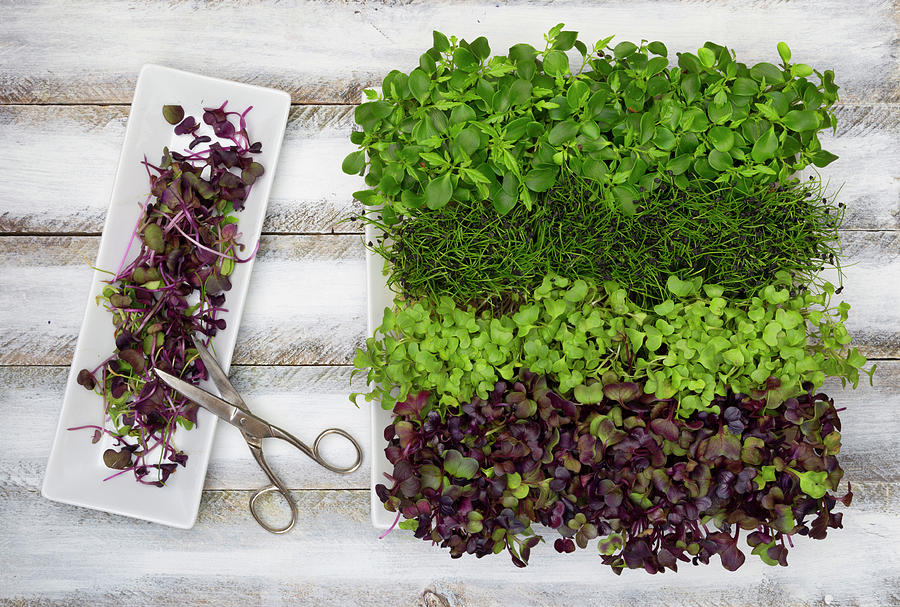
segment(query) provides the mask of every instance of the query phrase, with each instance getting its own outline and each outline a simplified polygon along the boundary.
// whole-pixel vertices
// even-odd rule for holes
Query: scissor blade
[[[202,344],[196,337],[192,337],[192,341],[200,356],[208,372],[210,377],[224,399],[228,402],[249,413],[249,411],[241,396],[233,386],[222,368],[213,356]]]
[[[198,387],[159,369],[154,369],[155,373],[166,384],[198,405],[206,409],[218,417],[248,434],[260,438],[265,438],[271,436],[270,425],[265,421]]]

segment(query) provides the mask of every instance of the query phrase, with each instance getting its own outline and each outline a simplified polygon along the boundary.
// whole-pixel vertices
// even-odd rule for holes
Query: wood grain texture
[[[319,236],[274,235],[263,237],[234,354],[235,364],[348,364],[366,336],[365,316],[364,247],[359,235]],[[0,310],[10,310],[0,317],[0,365],[64,365],[70,362],[82,318],[91,272],[85,260],[94,260],[100,237],[62,236],[0,236]],[[900,308],[894,304],[900,297],[900,231],[849,231],[842,233],[848,268],[844,297],[853,307],[847,325],[861,350],[869,357],[890,358],[900,357]]]
[[[69,233],[100,234],[105,218],[128,113],[127,107],[81,106],[0,106],[0,140],[12,144],[0,147],[0,166],[6,167],[0,186],[0,233]],[[340,222],[360,207],[352,198],[352,192],[362,187],[360,179],[344,175],[339,167],[345,155],[356,148],[348,140],[353,128],[353,106],[296,106],[292,109],[263,229],[265,233],[360,233],[359,222]],[[842,105],[837,108],[839,123],[837,134],[822,133],[823,146],[841,158],[821,172],[833,191],[840,189],[839,199],[847,205],[844,227],[848,229],[900,229],[900,150],[895,143],[900,135],[900,105]],[[88,150],[90,154],[89,170],[85,170],[79,161]]]
[[[99,234],[105,220],[128,115],[127,106],[0,106],[0,140],[9,144],[0,147],[0,163],[7,168],[0,186],[0,233],[76,233]],[[322,233],[362,231],[359,222],[339,223],[357,207],[350,194],[359,187],[359,180],[342,174],[340,168],[343,158],[356,147],[348,141],[353,123],[351,106],[295,106],[291,111],[263,228],[264,232]],[[251,130],[253,112],[248,115]]]
[[[479,559],[468,556],[454,561],[443,551],[406,533],[394,533],[380,541],[368,521],[369,498],[365,491],[309,491],[295,492],[303,519],[291,533],[276,538],[259,528],[247,512],[248,491],[205,492],[197,525],[188,532],[48,502],[32,491],[0,491],[0,510],[17,524],[0,526],[0,605],[118,605],[128,601],[143,604],[387,605],[476,606],[509,605],[654,605],[662,607],[813,606],[895,606],[900,598],[900,556],[892,539],[900,534],[898,511],[874,512],[852,506],[844,512],[844,529],[831,531],[824,542],[797,537],[786,568],[769,568],[754,557],[735,573],[726,573],[717,562],[707,567],[682,566],[677,574],[651,576],[636,570],[618,576],[603,568],[595,551],[588,549],[569,555],[556,554],[549,542],[534,548],[528,569],[516,570],[506,554]]]
[[[528,570],[516,570],[507,557],[450,559],[445,552],[400,532],[379,541],[369,522],[368,465],[348,478],[327,474],[296,453],[272,444],[270,460],[295,490],[301,522],[292,533],[276,538],[255,525],[246,503],[263,478],[235,430],[218,429],[197,526],[189,532],[43,500],[38,493],[84,308],[91,271],[82,258],[95,259],[128,113],[134,88],[140,65],[150,62],[286,90],[300,106],[292,109],[238,344],[232,377],[252,408],[309,440],[325,426],[345,427],[366,444],[370,410],[351,406],[346,394],[362,387],[346,365],[365,335],[364,263],[359,224],[337,222],[357,208],[350,195],[360,182],[340,173],[340,161],[350,150],[353,104],[391,69],[412,69],[435,29],[471,39],[484,34],[498,53],[517,41],[540,43],[543,32],[561,20],[590,40],[616,33],[617,40],[660,39],[674,52],[695,49],[709,38],[734,47],[741,62],[774,61],[779,39],[790,44],[795,60],[836,72],[841,98],[838,132],[822,135],[823,146],[842,157],[822,173],[848,206],[845,225],[846,298],[853,306],[848,327],[868,356],[900,358],[900,60],[900,8],[896,0],[555,0],[237,0],[215,1],[0,0],[0,377],[0,606],[41,605],[201,604],[214,605],[423,605],[429,607],[524,605],[843,607],[900,605],[900,436],[900,360],[880,360],[874,386],[842,391],[833,381],[825,387],[844,406],[842,462],[856,495],[843,524],[822,543],[798,537],[787,569],[766,567],[754,559],[731,575],[717,566],[683,569],[676,575],[652,576],[632,571],[618,577],[603,569],[592,550],[559,556],[548,543],[535,548]]]
[[[235,366],[231,377],[253,411],[311,442],[317,432],[327,427],[344,427],[363,443],[366,461],[360,472],[347,476],[331,475],[276,440],[266,447],[269,460],[279,470],[289,487],[297,489],[365,489],[370,485],[368,458],[384,445],[368,445],[369,407],[356,408],[348,401],[348,393],[364,389],[364,383],[358,376],[351,385],[351,368],[342,366],[289,367],[275,366]],[[857,501],[876,511],[880,506],[900,511],[900,458],[900,417],[883,413],[900,409],[900,361],[881,361],[873,387],[863,383],[857,390],[841,389],[839,382],[829,381],[823,388],[843,410],[841,463],[854,487]],[[0,492],[15,490],[39,490],[67,379],[68,367],[46,367],[0,367],[0,462]],[[238,432],[223,424],[218,427],[205,488],[210,489],[254,489],[264,480]],[[347,454],[338,443],[323,442],[326,455],[333,455],[336,461]],[[98,396],[98,417],[102,407]]]
[[[262,238],[233,358],[235,364],[346,364],[364,339],[366,306],[364,250],[360,235],[330,236],[266,236]],[[0,237],[0,269],[0,310],[9,311],[0,316],[0,364],[67,364],[71,359],[87,299],[91,273],[86,261],[95,259],[100,237],[52,237]]]
[[[855,106],[845,105],[837,107],[838,127],[836,133],[822,133],[821,140],[824,148],[839,156],[837,161],[818,171],[822,179],[829,183],[829,196],[837,190],[837,199],[847,205],[843,226],[847,229],[900,229],[900,148],[896,145],[900,134],[900,105],[874,106]],[[813,170],[805,170],[804,175],[811,175]]]
[[[842,296],[852,307],[846,326],[853,337],[854,343],[870,357],[894,357],[900,354],[900,308],[897,304],[900,299],[900,232],[844,232],[842,236],[844,270],[846,275],[843,281],[844,289]],[[833,273],[826,272],[825,276],[834,280]]]
[[[330,473],[281,441],[266,441],[266,456],[290,488],[360,489],[370,486],[369,407],[354,407],[347,397],[351,391],[364,389],[358,377],[351,386],[349,367],[317,366],[293,367],[267,366],[256,367],[234,366],[231,378],[254,412],[270,420],[311,444],[320,430],[331,427],[345,428],[364,445],[364,463],[358,472],[345,476]],[[69,370],[65,367],[0,367],[0,443],[5,446],[0,452],[0,491],[16,489],[39,490],[60,411]],[[206,480],[207,489],[252,489],[265,485],[265,478],[246,446],[239,432],[224,424],[219,424]],[[338,463],[349,463],[353,460],[349,449],[340,439],[330,438],[322,442],[323,454]],[[98,396],[96,415],[89,413],[85,417],[99,420],[102,413],[102,402]],[[900,478],[900,469],[895,473],[885,469],[886,476]],[[90,441],[90,432],[84,432],[85,441]]]
[[[652,1],[610,0],[588,4],[574,0],[547,2],[436,0],[428,2],[326,2],[318,0],[277,2],[240,1],[202,4],[180,0],[164,4],[57,0],[31,3],[4,2],[0,7],[0,103],[121,103],[130,101],[140,65],[152,61],[183,69],[198,69],[198,57],[216,56],[202,67],[210,75],[284,89],[299,103],[356,103],[361,89],[379,82],[391,69],[413,69],[421,53],[431,45],[433,28],[468,39],[486,35],[497,52],[523,40],[538,46],[549,27],[561,21],[580,31],[589,43],[614,33],[618,40],[661,39],[673,51],[695,50],[710,38],[733,45],[739,59],[749,64],[776,59],[776,43],[782,39],[791,45],[795,59],[821,69],[834,68],[846,102],[900,101],[896,56],[896,5],[883,0],[806,0],[794,3],[775,0]],[[210,49],[233,49],[236,31],[240,31],[240,52],[215,52]]]

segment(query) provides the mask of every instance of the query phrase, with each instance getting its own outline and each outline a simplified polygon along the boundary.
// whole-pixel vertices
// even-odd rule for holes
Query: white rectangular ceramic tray
[[[382,409],[379,402],[373,402],[371,420],[372,474],[370,495],[371,501],[371,516],[373,525],[377,528],[386,529],[394,523],[397,514],[386,510],[375,492],[375,484],[388,484],[383,474],[393,472],[393,467],[387,459],[384,452],[386,444],[383,431],[392,421],[392,412]],[[377,327],[381,325],[385,308],[393,305],[394,295],[386,285],[386,277],[383,272],[386,261],[379,255],[367,249],[366,259],[368,298],[368,336],[372,335]],[[366,242],[374,242],[379,235],[378,230],[371,225],[367,225],[365,234]]]
[[[81,368],[93,369],[114,351],[113,329],[109,312],[94,302],[108,276],[95,270],[67,384],[63,404],[42,487],[42,495],[51,500],[96,509],[182,528],[190,528],[195,522],[213,440],[216,418],[204,410],[199,411],[197,427],[190,431],[178,430],[175,444],[188,455],[187,467],[178,469],[162,488],[140,484],[128,473],[104,482],[111,472],[102,462],[102,453],[113,443],[107,437],[92,445],[90,431],[67,431],[71,427],[103,423],[103,407],[101,398],[77,384],[76,377]],[[253,250],[259,238],[290,107],[290,96],[285,92],[198,75],[154,65],[145,65],[139,75],[95,268],[114,271],[118,268],[149,191],[149,179],[141,162],[145,156],[153,163],[161,156],[164,145],[177,152],[188,146],[191,136],[176,136],[161,114],[163,104],[182,105],[186,114],[201,120],[203,107],[217,107],[227,100],[229,109],[242,111],[253,105],[245,120],[252,141],[262,142],[262,153],[253,157],[265,167],[265,174],[255,182],[243,211],[239,212],[238,230],[247,252]],[[212,345],[223,368],[228,371],[247,293],[253,262],[237,265],[231,277],[232,289],[226,294],[226,329],[215,336]],[[211,129],[201,123],[203,133],[212,136]],[[131,259],[137,254],[137,247],[132,246]]]

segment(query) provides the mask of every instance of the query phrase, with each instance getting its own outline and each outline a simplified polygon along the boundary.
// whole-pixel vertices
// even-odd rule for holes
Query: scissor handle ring
[[[336,428],[330,428],[321,432],[315,440],[312,449],[314,458],[320,465],[333,472],[341,474],[349,474],[356,471],[360,466],[362,462],[362,449],[358,442],[349,433],[342,429]],[[356,452],[356,458],[353,464],[347,467],[335,466],[323,458],[319,452],[319,447],[322,440],[332,434],[336,434],[342,436],[348,440],[354,448]]]
[[[274,484],[257,491],[251,498],[249,504],[249,508],[254,518],[262,528],[274,534],[283,534],[289,532],[295,524],[298,516],[297,508],[293,500],[287,492]],[[289,523],[285,526],[280,528],[272,527],[261,518],[258,513],[256,507],[257,501],[261,496],[273,492],[277,492],[287,501],[290,507],[291,517]]]

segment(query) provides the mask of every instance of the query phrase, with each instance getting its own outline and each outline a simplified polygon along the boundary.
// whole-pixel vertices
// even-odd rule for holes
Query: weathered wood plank
[[[488,605],[658,605],[662,607],[691,606],[860,606],[898,604],[900,557],[892,540],[900,534],[900,518],[895,513],[869,512],[853,507],[846,510],[843,529],[831,532],[824,542],[798,538],[789,556],[790,568],[769,568],[751,556],[739,571],[726,575],[717,562],[707,567],[682,567],[677,575],[652,576],[633,570],[618,577],[603,567],[592,548],[569,555],[555,554],[550,541],[534,549],[528,569],[515,570],[506,554],[478,559],[468,556],[454,561],[443,551],[400,531],[380,541],[368,522],[368,494],[361,491],[297,491],[302,521],[291,533],[276,538],[257,527],[247,512],[248,491],[205,492],[197,525],[189,532],[48,502],[32,491],[0,491],[0,503],[5,519],[17,523],[0,526],[0,562],[4,582],[0,587],[0,603],[11,605],[119,604],[131,598],[146,604],[264,604],[481,606]]]
[[[367,488],[370,484],[368,463],[375,450],[384,445],[368,445],[369,407],[355,408],[347,399],[349,392],[364,390],[364,383],[359,376],[350,384],[351,367],[329,367],[235,366],[231,377],[254,411],[311,442],[316,432],[328,427],[344,427],[362,442],[367,460],[361,471],[348,476],[332,475],[277,441],[267,446],[267,456],[291,488],[301,489]],[[900,417],[886,413],[900,408],[900,361],[881,361],[873,387],[863,383],[857,390],[841,390],[839,382],[830,381],[824,388],[845,411],[841,412],[843,445],[840,460],[854,489],[857,504],[866,509],[900,511]],[[64,367],[0,367],[0,445],[0,490],[36,490],[40,485],[60,410],[68,369]],[[261,485],[263,478],[238,433],[226,426],[219,425],[206,481],[206,489],[251,489]],[[344,454],[332,444],[335,460]],[[101,405],[98,398],[98,420]]]
[[[185,1],[168,2],[164,8],[152,3],[130,4],[127,10],[111,10],[109,3],[96,0],[74,4],[60,0],[7,6],[0,22],[0,103],[102,103],[129,102],[141,63],[154,62],[286,90],[301,103],[355,103],[362,88],[376,83],[392,69],[411,69],[431,42],[432,28],[463,37],[487,36],[497,51],[505,51],[511,44],[526,41],[538,46],[549,26],[562,21],[581,32],[588,43],[614,33],[618,40],[661,39],[673,51],[694,50],[710,37],[734,47],[740,60],[750,63],[777,60],[776,43],[782,39],[791,45],[795,59],[821,70],[834,68],[845,101],[898,101],[897,66],[893,56],[897,29],[894,3],[874,0],[849,3],[838,0],[732,2],[617,0],[590,4],[569,0],[562,2],[497,2],[450,0],[411,3],[383,2],[330,3],[317,1],[212,3],[201,6]],[[242,33],[238,51],[217,53],[213,62],[206,61],[213,49],[233,49],[235,27]],[[48,23],[66,23],[65,36]]]
[[[895,357],[900,351],[900,309],[897,304],[900,299],[900,232],[844,232],[842,236],[845,270],[843,299],[851,304],[852,308],[846,325],[858,346],[870,357]]]
[[[99,233],[103,227],[125,130],[128,108],[120,106],[0,106],[0,140],[6,143],[0,150],[0,163],[7,168],[0,189],[0,233]],[[344,175],[340,168],[343,157],[355,148],[349,141],[352,124],[352,106],[297,106],[292,108],[263,228],[263,232],[360,232],[360,223],[340,223],[357,205],[350,194],[359,187],[359,180]],[[252,128],[252,112],[248,117]]]
[[[291,488],[366,488],[370,483],[368,442],[370,410],[366,407],[355,408],[348,398],[350,392],[365,387],[357,377],[351,386],[349,367],[311,366],[303,367],[248,367],[234,366],[232,379],[254,412],[276,423],[311,444],[319,431],[332,427],[344,428],[364,445],[364,462],[358,472],[345,476],[330,473],[284,443],[277,441],[266,442],[266,457]],[[0,490],[36,489],[40,487],[61,407],[68,371],[66,367],[0,367],[0,442],[6,446],[0,454]],[[265,484],[265,479],[238,432],[221,423],[218,427],[205,487],[211,489],[251,489]],[[323,454],[339,463],[352,461],[352,454],[339,439],[326,439],[322,444]],[[98,396],[96,415],[88,413],[85,423],[95,423],[102,418],[102,403]],[[90,441],[90,432],[84,432],[84,441]]]
[[[366,296],[365,289],[364,249],[360,236],[265,236],[262,240],[233,360],[237,364],[340,364],[350,362],[354,350],[364,340]],[[0,237],[0,283],[0,309],[11,312],[0,315],[0,364],[67,364],[71,358],[82,318],[91,272],[84,259],[95,260],[99,237]],[[34,302],[23,308],[21,302]]]
[[[369,523],[368,467],[349,477],[329,475],[296,454],[273,444],[272,461],[297,491],[302,521],[290,535],[276,538],[258,528],[246,509],[251,491],[263,478],[234,430],[220,427],[197,527],[188,532],[45,501],[37,493],[56,421],[90,273],[80,256],[95,259],[98,237],[0,237],[0,366],[0,390],[0,605],[141,604],[492,605],[877,605],[900,604],[900,557],[894,547],[900,535],[900,417],[891,414],[900,404],[900,361],[881,362],[875,386],[839,393],[844,419],[842,463],[857,495],[841,529],[821,543],[799,538],[788,569],[764,567],[754,560],[725,580],[718,565],[661,577],[630,572],[618,578],[601,567],[594,552],[557,556],[549,545],[538,546],[526,571],[515,570],[505,557],[451,561],[444,552],[398,532],[379,542]],[[547,27],[562,20],[592,39],[615,32],[620,39],[662,38],[672,51],[694,49],[710,36],[735,47],[741,61],[773,60],[778,39],[790,43],[796,60],[836,71],[843,102],[838,133],[822,143],[842,158],[822,173],[842,189],[849,230],[900,230],[900,152],[897,148],[900,65],[896,60],[899,9],[896,2],[823,0],[689,0],[580,2],[452,0],[329,3],[318,0],[133,3],[0,0],[0,103],[128,103],[140,65],[147,60],[288,90],[297,103],[348,104],[293,108],[265,229],[269,233],[358,232],[359,225],[335,223],[353,209],[354,180],[339,173],[360,92],[393,68],[413,68],[434,27],[463,36],[488,35],[497,51],[523,39],[538,43]],[[99,234],[104,218],[128,109],[84,106],[0,106],[0,233]],[[366,331],[363,252],[358,236],[264,238],[234,362],[284,365],[346,363]],[[348,404],[349,367],[237,366],[233,377],[253,408],[306,438],[333,424],[366,439],[369,411]],[[853,307],[849,328],[869,356],[900,357],[898,232],[845,233],[849,267],[846,294]],[[216,54],[215,49],[232,48],[240,31],[240,51]]]
[[[263,237],[234,357],[235,364],[349,364],[355,349],[365,340],[364,248],[360,236],[281,236]],[[94,260],[99,237],[41,236],[0,236],[0,309],[11,311],[0,317],[0,364],[15,365],[44,364],[69,364],[84,311],[81,297],[86,295],[91,271],[84,259]],[[896,305],[900,278],[900,232],[847,231],[843,235],[849,268],[845,282],[845,298],[853,307],[848,326],[861,350],[868,356],[879,358],[900,357],[900,309]]]
[[[824,148],[839,156],[838,160],[823,169],[818,169],[821,177],[829,183],[828,192],[837,192],[837,199],[847,204],[843,226],[848,229],[900,229],[900,150],[896,144],[900,134],[900,105],[886,106],[842,106],[837,109],[838,125],[836,134],[823,133],[820,137]],[[810,169],[803,174],[813,174]]]
[[[128,112],[127,107],[85,106],[0,106],[0,140],[12,144],[0,147],[0,164],[6,168],[0,188],[0,233],[100,233],[105,217]],[[263,230],[268,233],[361,232],[359,222],[338,223],[359,207],[351,195],[362,181],[342,174],[340,166],[344,156],[355,148],[348,140],[353,124],[352,106],[296,106],[292,109]],[[895,144],[900,132],[900,105],[857,106],[843,105],[838,107],[839,125],[836,135],[822,134],[823,146],[842,157],[821,172],[835,190],[841,188],[839,199],[847,204],[846,229],[900,229],[900,151]],[[86,171],[81,165],[86,153],[90,153],[90,167]]]

